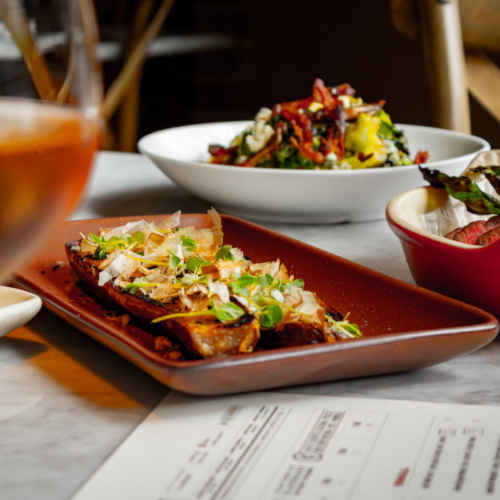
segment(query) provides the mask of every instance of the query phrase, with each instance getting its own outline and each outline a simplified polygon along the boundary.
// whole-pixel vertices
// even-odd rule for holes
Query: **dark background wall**
[[[342,1],[308,0],[304,2],[275,0],[176,0],[162,32],[165,36],[207,34],[227,35],[232,44],[219,50],[202,50],[150,58],[145,65],[142,80],[141,107],[139,122],[139,137],[156,130],[186,124],[229,120],[250,119],[261,106],[271,106],[278,102],[302,98],[309,95],[315,78],[322,78],[328,86],[348,82],[366,102],[385,99],[386,110],[396,122],[432,126],[429,103],[430,90],[427,83],[423,58],[419,44],[400,35],[391,24],[388,0],[362,0]],[[500,130],[495,121],[475,103],[471,102],[472,132],[489,140],[493,147],[500,147]],[[106,67],[106,80],[111,80],[118,67],[110,63]]]

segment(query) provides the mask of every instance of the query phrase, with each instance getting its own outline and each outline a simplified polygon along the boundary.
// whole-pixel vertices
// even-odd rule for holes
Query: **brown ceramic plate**
[[[95,339],[118,353],[164,384],[174,389],[192,394],[211,395],[249,391],[395,372],[426,367],[478,349],[492,340],[498,332],[498,320],[480,309],[395,279],[259,226],[230,216],[222,216],[225,242],[240,248],[254,261],[266,261],[280,258],[296,277],[304,278],[307,288],[314,291],[343,314],[350,313],[349,319],[360,326],[365,335],[363,339],[343,341],[334,344],[287,348],[219,359],[174,362],[163,358],[154,348],[154,338],[147,328],[131,324],[122,327],[120,318],[110,318],[104,308],[75,284],[65,256],[64,243],[79,238],[81,233],[97,232],[100,228],[118,226],[132,220],[143,219],[157,221],[163,220],[166,216],[151,216],[90,220],[67,222],[61,228],[58,236],[44,252],[14,280],[17,286],[40,295],[46,307]],[[182,225],[211,226],[209,215],[187,214],[182,216]]]

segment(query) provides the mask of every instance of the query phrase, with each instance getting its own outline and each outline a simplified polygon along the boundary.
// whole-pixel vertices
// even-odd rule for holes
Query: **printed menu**
[[[500,407],[341,397],[265,392],[208,398],[171,392],[135,430],[76,494],[73,500],[95,500],[117,498],[121,500],[365,500],[444,500],[459,499],[476,500],[500,498]]]

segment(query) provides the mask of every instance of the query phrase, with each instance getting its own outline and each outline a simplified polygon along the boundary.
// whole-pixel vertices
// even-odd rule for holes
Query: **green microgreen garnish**
[[[104,259],[107,253],[115,250],[130,249],[137,246],[143,245],[145,241],[145,234],[141,231],[136,231],[131,235],[125,234],[118,236],[113,236],[107,240],[104,236],[100,237],[92,233],[89,234],[89,241],[98,245],[93,257],[97,259]]]
[[[233,273],[233,280],[226,284],[231,289],[234,294],[250,298],[250,288],[252,291],[251,301],[258,306],[266,297],[265,291],[268,287],[270,297],[279,302],[285,301],[282,293],[286,291],[290,292],[292,286],[303,288],[304,284],[304,280],[298,279],[285,283],[280,280],[273,280],[272,276],[268,274],[262,276],[258,276],[247,274],[240,275],[237,273]]]
[[[216,307],[213,302],[212,305],[209,309],[201,311],[196,311],[184,313],[175,313],[157,318],[155,318],[151,323],[155,323],[177,317],[188,317],[212,315],[216,317],[220,322],[227,323],[237,319],[245,314],[245,310],[239,306],[231,302],[228,302]]]
[[[133,295],[140,287],[147,286],[155,286],[156,284],[151,283],[147,277],[139,277],[141,278],[136,278],[132,283],[128,283],[124,288],[124,292],[125,291]]]
[[[353,338],[359,338],[363,337],[358,325],[350,322],[344,317],[344,320],[338,321],[333,320],[330,316],[326,316],[327,320],[331,323],[338,332],[348,337]]]
[[[170,254],[169,264],[172,269],[175,270],[178,268],[182,261],[182,259],[178,256],[174,254],[171,250],[168,250]]]
[[[220,247],[217,251],[215,258],[216,261],[223,260],[235,261],[234,260],[234,256],[231,251],[232,247],[231,245],[225,245]]]
[[[196,251],[197,243],[193,238],[183,235],[181,235],[182,246],[189,252],[194,252]]]
[[[283,321],[284,316],[282,308],[276,303],[272,303],[260,308],[259,321],[261,326],[265,328],[273,328],[277,324]]]
[[[208,281],[205,275],[201,275],[193,273],[189,273],[184,275],[181,279],[175,281],[179,283],[180,283],[184,286],[190,286],[194,284],[195,283],[200,283],[206,285],[208,284]]]
[[[300,279],[296,279],[294,280],[284,284],[283,286],[283,290],[280,289],[280,291],[290,291],[291,287],[295,287],[303,289],[304,287],[304,280]]]
[[[186,270],[192,272],[196,272],[200,271],[201,268],[207,266],[211,264],[211,262],[205,260],[200,257],[196,256],[191,257],[186,260],[185,265]]]

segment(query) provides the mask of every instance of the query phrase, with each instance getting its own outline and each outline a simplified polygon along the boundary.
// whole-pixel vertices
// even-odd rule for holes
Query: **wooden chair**
[[[493,56],[492,52],[500,52],[500,0],[390,0],[391,21],[398,31],[405,35],[420,41],[425,59],[430,87],[432,113],[434,124],[439,127],[470,133],[471,127],[468,92],[500,123],[500,70],[488,55]]]
[[[108,87],[103,102],[102,113],[107,125],[103,148],[124,151],[135,151],[139,110],[140,82],[142,71],[150,44],[159,33],[172,6],[174,0],[163,0],[155,10],[156,2],[152,0],[141,0],[136,2],[136,7],[131,22],[123,49],[124,58],[122,66],[118,74]],[[117,113],[116,128],[111,128],[110,121]]]
[[[159,33],[172,6],[174,0],[130,0],[134,7],[123,46],[123,64],[118,74],[106,91],[102,107],[102,115],[106,125],[101,145],[105,149],[116,149],[124,151],[131,151],[135,150],[139,109],[140,78],[150,44]],[[64,84],[60,90],[56,88],[43,54],[39,53],[31,35],[27,18],[20,0],[0,1],[0,17],[13,36],[32,75],[34,83],[40,96],[47,100],[64,100],[66,96]],[[82,2],[84,21],[94,15],[88,3]],[[119,113],[116,132],[111,126],[110,122],[115,113]],[[129,6],[127,0],[122,0],[116,7],[120,11]]]

